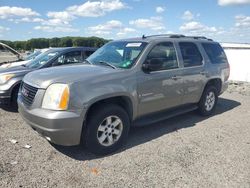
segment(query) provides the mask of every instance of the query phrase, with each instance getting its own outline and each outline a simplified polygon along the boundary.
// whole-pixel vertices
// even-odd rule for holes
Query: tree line
[[[77,46],[96,47],[100,47],[109,41],[105,39],[97,37],[64,37],[60,38],[54,37],[56,38],[35,38],[25,41],[14,41],[0,40],[0,42],[1,42],[17,50],[30,50],[46,48],[51,47],[68,47]]]

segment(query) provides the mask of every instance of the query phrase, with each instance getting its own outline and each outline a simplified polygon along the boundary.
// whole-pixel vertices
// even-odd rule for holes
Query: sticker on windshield
[[[54,56],[58,53],[56,52],[54,53],[49,53],[48,56]]]
[[[128,47],[139,47],[143,44],[141,43],[129,43],[125,46]]]
[[[124,63],[120,66],[123,68],[126,68],[130,66],[132,63],[132,61],[127,61],[123,62]]]

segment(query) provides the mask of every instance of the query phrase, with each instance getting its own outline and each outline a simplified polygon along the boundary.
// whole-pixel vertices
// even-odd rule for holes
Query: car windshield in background
[[[25,61],[32,60],[33,59],[42,53],[40,50],[38,51],[36,51],[32,53],[24,58]]]
[[[50,50],[45,53],[43,53],[39,55],[33,60],[29,63],[25,65],[26,67],[31,68],[39,68],[41,67],[57,55],[59,52],[54,50],[50,51]]]
[[[131,42],[120,41],[116,42],[111,42],[105,45],[99,49],[86,60],[92,64],[99,65],[108,65],[112,67],[121,68],[127,69],[132,67],[135,62],[145,47],[147,43],[143,42]]]

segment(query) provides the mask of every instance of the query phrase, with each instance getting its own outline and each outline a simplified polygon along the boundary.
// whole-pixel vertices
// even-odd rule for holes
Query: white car
[[[50,49],[52,48],[46,48],[44,49],[38,49],[34,50],[34,52],[27,56],[23,58],[23,61],[19,61],[7,63],[5,63],[1,65],[0,64],[0,68],[6,68],[18,66],[26,64],[31,61],[31,60],[35,58],[42,53],[43,53],[49,50]]]

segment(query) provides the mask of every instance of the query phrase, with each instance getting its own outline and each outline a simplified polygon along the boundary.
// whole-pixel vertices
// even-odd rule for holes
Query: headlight
[[[4,84],[5,83],[13,77],[16,75],[14,74],[4,74],[6,75],[1,75],[0,78],[0,84]]]
[[[42,104],[42,108],[54,110],[65,110],[68,108],[69,96],[69,89],[68,85],[64,84],[51,84],[47,89],[44,96]]]

